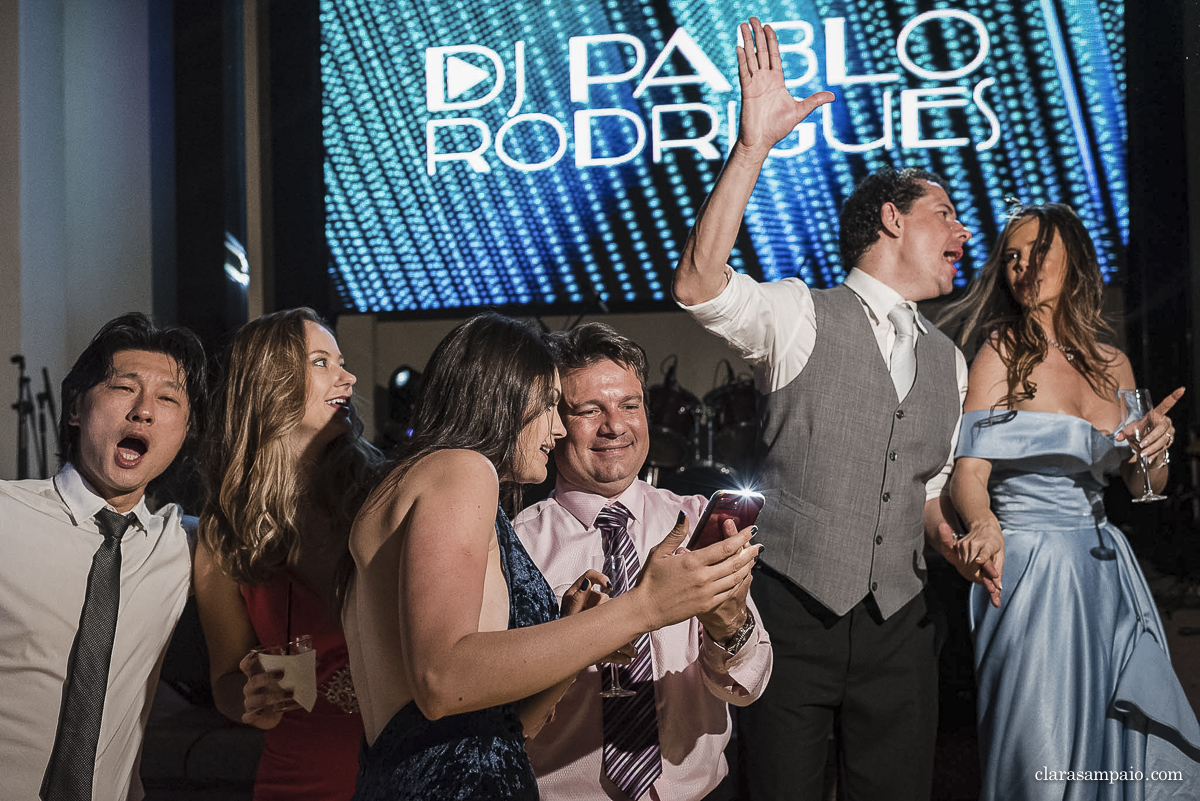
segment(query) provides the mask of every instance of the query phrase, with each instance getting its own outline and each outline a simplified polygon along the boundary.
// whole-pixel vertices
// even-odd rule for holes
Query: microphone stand
[[[18,396],[17,401],[12,404],[12,408],[18,413],[17,480],[29,479],[29,432],[33,425],[33,418],[34,410],[30,386],[30,379],[25,373],[25,358],[19,354],[10,357],[10,362],[17,365],[19,370]]]
[[[42,478],[49,477],[51,470],[47,452],[49,438],[47,434],[47,418],[49,422],[49,427],[54,432],[55,452],[57,453],[59,445],[58,440],[58,418],[48,368],[42,367],[43,391],[37,394],[38,411],[41,443],[41,464]]]
[[[594,289],[590,289],[582,304],[580,312],[574,321],[567,325],[565,330],[569,331],[578,326],[589,312],[598,311],[605,315],[609,314],[609,308],[601,295]]]

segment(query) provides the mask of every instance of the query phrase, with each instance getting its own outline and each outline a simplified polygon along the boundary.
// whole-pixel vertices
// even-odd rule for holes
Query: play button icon
[[[447,99],[456,98],[490,77],[489,72],[451,55],[445,60],[446,74],[446,93]]]
[[[426,99],[429,112],[460,110],[480,107],[494,100],[499,94],[505,82],[505,69],[499,54],[489,48],[477,45],[459,45],[427,48],[425,52],[426,84]],[[489,80],[493,83],[483,96],[457,99]],[[486,60],[484,66],[479,66],[479,56]],[[473,56],[471,62],[462,57],[467,54]],[[490,62],[493,70],[486,69],[486,62]]]

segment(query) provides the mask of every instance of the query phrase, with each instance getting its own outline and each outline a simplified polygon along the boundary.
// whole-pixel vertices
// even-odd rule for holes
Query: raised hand
[[[816,108],[835,99],[831,92],[825,91],[818,92],[802,100],[793,97],[786,87],[778,41],[775,31],[769,26],[765,26],[754,16],[739,26],[743,43],[737,47],[738,68],[742,99],[740,126],[737,146],[764,158],[767,152],[788,135]]]
[[[785,85],[777,35],[755,17],[738,27],[744,43],[736,48],[742,99],[739,134],[714,188],[700,209],[675,271],[672,288],[675,299],[686,305],[695,305],[715,298],[727,284],[725,269],[738,234],[747,204],[771,149],[790,134],[813,110],[835,99],[831,92],[818,92],[803,100],[793,98]]]
[[[729,639],[746,620],[747,606],[747,597],[753,577],[751,573],[728,598],[711,611],[697,616],[698,620],[714,641],[721,642]],[[739,533],[733,520],[728,518],[723,524],[724,528],[723,535],[728,538],[748,533],[752,535],[757,530],[756,526]]]
[[[1185,387],[1179,387],[1151,410],[1146,416],[1127,428],[1136,428],[1141,433],[1140,440],[1134,437],[1126,429],[1119,432],[1114,439],[1121,440],[1128,438],[1132,447],[1150,463],[1156,462],[1158,456],[1167,450],[1174,441],[1174,425],[1167,414],[1185,393]]]
[[[692,552],[684,550],[677,553],[688,531],[687,518],[681,512],[679,521],[663,541],[649,552],[639,584],[627,594],[637,593],[644,603],[647,625],[646,630],[654,630],[713,610],[739,591],[743,582],[749,580],[750,571],[760,548],[748,545],[752,530],[746,529],[733,537]]]

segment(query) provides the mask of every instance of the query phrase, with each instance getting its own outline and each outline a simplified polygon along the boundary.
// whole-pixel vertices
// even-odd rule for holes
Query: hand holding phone
[[[689,550],[698,550],[719,541],[724,538],[723,527],[725,520],[733,519],[739,531],[754,523],[765,501],[764,497],[761,493],[745,490],[719,490],[712,495],[698,523],[686,545]]]

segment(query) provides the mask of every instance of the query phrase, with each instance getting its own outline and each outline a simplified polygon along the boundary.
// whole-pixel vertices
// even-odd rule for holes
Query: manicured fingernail
[[[677,518],[676,525],[682,524],[686,519],[686,514],[682,511],[680,511]]]
[[[759,529],[756,525],[751,527],[751,536],[753,536],[757,534],[759,530]]]
[[[590,583],[588,579],[584,579],[581,584],[580,590],[587,591],[590,587]]]

